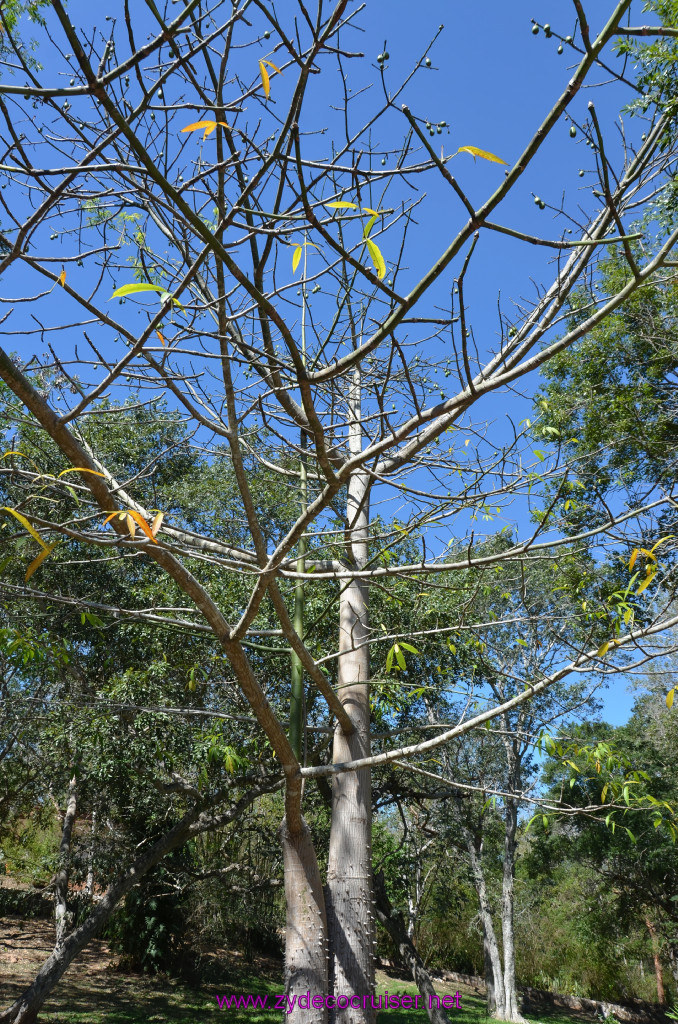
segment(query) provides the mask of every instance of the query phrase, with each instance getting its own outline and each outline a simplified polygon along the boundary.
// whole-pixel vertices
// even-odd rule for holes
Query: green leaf
[[[325,204],[328,208],[337,209],[359,209],[358,205],[354,203],[345,201],[339,201]]]
[[[183,305],[167,291],[164,287],[147,283],[132,283],[117,288],[110,298],[123,297],[134,294],[149,292],[154,292],[159,293],[163,302],[170,300],[183,310]]]
[[[416,654],[420,654],[419,650],[410,644],[403,641],[401,641],[399,646],[404,649],[411,653]]]

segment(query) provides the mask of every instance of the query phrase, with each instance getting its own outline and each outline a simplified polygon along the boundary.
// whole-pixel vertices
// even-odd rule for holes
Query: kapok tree
[[[377,765],[407,763],[522,704],[570,674],[642,643],[675,621],[659,603],[638,627],[602,608],[576,650],[563,651],[562,665],[497,702],[491,697],[449,729],[372,752],[370,726],[370,651],[401,665],[417,642],[369,622],[370,592],[409,577],[435,588],[472,572],[478,586],[491,586],[495,568],[532,559],[556,559],[561,537],[552,504],[539,503],[558,468],[543,451],[533,454],[523,429],[493,429],[498,396],[532,391],[539,368],[599,324],[647,283],[669,273],[676,232],[653,248],[632,225],[667,177],[675,152],[665,143],[668,113],[648,95],[644,138],[616,137],[580,91],[601,68],[609,80],[608,52],[637,6],[630,0],[610,3],[598,26],[590,25],[582,0],[573,0],[572,34],[557,35],[573,64],[539,125],[521,128],[517,154],[493,155],[491,113],[478,112],[478,137],[448,140],[445,111],[432,118],[415,107],[413,82],[430,70],[436,37],[398,84],[393,85],[386,48],[372,61],[355,50],[366,8],[343,1],[278,10],[266,1],[119,4],[104,17],[54,1],[34,31],[50,62],[40,69],[19,37],[22,21],[2,24],[14,72],[0,83],[5,175],[1,271],[10,306],[4,322],[19,356],[0,350],[0,377],[59,450],[71,474],[49,480],[63,490],[77,478],[83,490],[67,516],[54,515],[40,475],[11,456],[36,493],[7,514],[7,523],[35,538],[34,578],[59,539],[153,562],[174,581],[183,607],[211,629],[285,781],[285,816],[280,832],[285,867],[288,996],[331,994],[330,1018],[344,1024],[375,1019],[371,874],[371,772]],[[205,459],[230,459],[252,542],[233,546],[176,507],[153,509],[140,500],[136,479],[119,480],[81,430],[101,397],[124,398],[131,389],[149,402],[161,393],[181,415]],[[568,122],[590,142],[593,189],[556,207],[551,237],[509,223],[517,186]],[[496,338],[476,337],[467,296],[483,246],[512,239],[517,259],[549,282],[500,317]],[[248,643],[265,615],[271,614],[298,662],[291,727],[248,653]],[[272,532],[254,502],[246,467],[258,457],[299,497],[299,516],[282,537]],[[652,495],[640,508],[613,508],[582,534],[596,537],[599,557],[632,544],[666,497]],[[318,776],[332,779],[333,801],[326,888],[302,809],[304,786]],[[627,272],[612,295],[569,320],[569,299],[582,282],[595,280],[598,260],[610,244],[623,251]],[[324,700],[335,738],[330,763],[304,764],[304,699]],[[7,1024],[35,1020],[56,956],[61,974],[91,932],[57,950],[26,993],[0,1017]],[[335,589],[323,615],[336,618],[337,649],[317,650],[315,623],[301,619],[302,598],[318,583]],[[481,555],[477,516],[507,516],[513,503],[517,539]],[[433,217],[450,225],[442,250],[433,254],[416,221],[427,208],[424,183],[436,190]],[[226,608],[214,579],[230,572],[250,583],[246,600]],[[404,532],[417,539],[421,557],[405,565],[390,550]],[[481,204],[468,195],[485,163],[497,174]],[[295,1006],[290,1021],[325,1022],[327,1006]],[[494,303],[501,281],[483,281],[483,294]],[[612,72],[612,89],[643,88]],[[563,471],[561,488],[576,488],[575,466]],[[610,641],[598,643],[600,620],[609,625]],[[449,556],[447,541],[453,529],[462,540]],[[555,259],[546,267],[536,257],[544,251]]]

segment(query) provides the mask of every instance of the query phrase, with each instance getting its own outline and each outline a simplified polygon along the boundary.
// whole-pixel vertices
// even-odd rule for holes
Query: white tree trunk
[[[371,832],[372,822],[371,771],[365,769],[333,776],[332,813],[327,879],[327,910],[330,947],[330,988],[338,1002],[358,996],[361,1006],[338,1006],[330,1018],[338,1024],[371,1024],[377,1018],[370,1001],[363,998],[374,993],[374,949],[375,933],[372,893]],[[346,736],[338,725],[334,736],[333,761],[339,763],[368,756],[370,752],[369,664],[368,639],[368,588],[363,580],[351,580],[340,595],[339,697],[355,727],[353,734]],[[368,556],[368,475],[362,471],[349,478],[347,501],[347,556],[357,570],[366,564]],[[352,456],[361,450],[362,436],[360,401],[360,379],[356,373],[349,399],[349,443]]]
[[[517,819],[517,802],[513,799],[506,800],[504,855],[502,887],[502,932],[504,971],[504,992],[505,1014],[504,1019],[521,1024],[526,1024],[520,1012],[516,983],[514,927],[514,886]],[[517,764],[511,764],[510,778],[514,793],[519,782]]]

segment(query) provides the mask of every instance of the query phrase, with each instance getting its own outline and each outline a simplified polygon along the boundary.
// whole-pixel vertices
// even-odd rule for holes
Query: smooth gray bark
[[[518,801],[514,798],[506,798],[504,841],[504,855],[502,881],[502,909],[501,913],[503,954],[504,1002],[505,1019],[518,1024],[526,1024],[521,1014],[516,982],[515,962],[514,909],[514,892]],[[504,741],[507,755],[509,792],[516,793],[520,791],[521,781],[521,763],[517,748],[517,740],[506,735]],[[509,724],[504,716],[505,729],[508,735]]]

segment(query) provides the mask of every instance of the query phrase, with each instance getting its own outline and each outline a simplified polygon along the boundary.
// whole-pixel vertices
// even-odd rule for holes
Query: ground
[[[275,1003],[274,995],[282,992],[282,965],[273,959],[260,957],[248,965],[240,954],[225,950],[214,954],[209,969],[210,982],[188,986],[171,979],[128,973],[122,970],[106,942],[95,939],[78,957],[45,1005],[39,1020],[45,1024],[198,1024],[211,1021],[234,1024],[273,1024],[282,1019],[281,1011],[219,1007],[217,997],[246,994],[268,995],[270,1005]],[[6,1007],[32,979],[38,967],[51,952],[53,941],[53,926],[50,921],[0,917],[0,1007]],[[449,1010],[450,1024],[486,1024],[485,1001],[461,986],[461,1010]],[[427,1021],[426,1012],[422,1010],[384,1010],[379,1016],[379,1024],[407,1024]],[[379,992],[418,994],[415,985],[378,971]],[[544,1014],[539,1019],[552,1024],[572,1024],[583,1017]],[[458,986],[441,982],[435,985],[439,995],[454,994]],[[218,982],[220,961],[223,968],[223,984]]]

